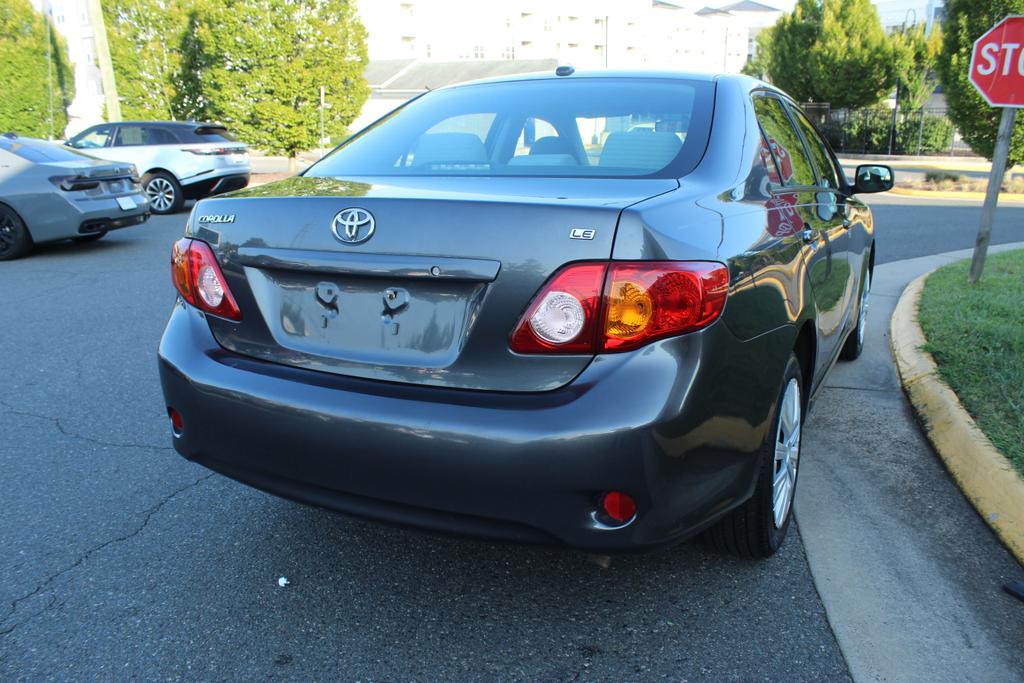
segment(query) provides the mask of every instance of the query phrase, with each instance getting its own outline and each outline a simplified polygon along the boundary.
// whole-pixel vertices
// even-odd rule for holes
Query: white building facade
[[[367,29],[370,60],[416,59],[437,61],[554,59],[581,69],[606,68],[639,68],[739,72],[748,57],[748,25],[728,13],[696,14],[703,7],[697,3],[648,0],[523,0],[495,3],[466,0],[357,0],[358,13]]]
[[[54,131],[57,136],[69,137],[82,130],[103,120],[104,97],[100,72],[95,60],[95,46],[93,29],[86,0],[32,0],[32,4],[37,11],[50,15],[54,26],[66,41],[70,61],[73,69],[75,84],[75,96],[68,109],[68,123],[65,131]]]

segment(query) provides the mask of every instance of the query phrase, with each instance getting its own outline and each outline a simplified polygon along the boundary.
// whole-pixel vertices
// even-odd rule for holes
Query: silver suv
[[[217,124],[191,122],[122,122],[101,124],[88,128],[67,141],[67,145],[95,157],[134,164],[142,176],[142,186],[150,202],[152,212],[159,214],[175,213],[181,209],[186,199],[198,199],[246,187],[249,181],[249,159],[247,147],[229,134],[226,128]]]

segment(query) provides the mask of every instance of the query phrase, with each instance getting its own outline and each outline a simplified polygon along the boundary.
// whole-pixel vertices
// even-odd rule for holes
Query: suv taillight
[[[516,353],[592,353],[626,351],[665,337],[678,335],[705,327],[718,318],[724,307],[729,281],[728,270],[723,264],[715,262],[655,262],[589,262],[572,264],[561,269],[551,278],[534,298],[511,335],[510,346]]]
[[[201,241],[182,237],[172,246],[172,280],[178,292],[186,302],[208,313],[235,321],[242,320],[241,313],[221,271],[213,253],[207,244]]]

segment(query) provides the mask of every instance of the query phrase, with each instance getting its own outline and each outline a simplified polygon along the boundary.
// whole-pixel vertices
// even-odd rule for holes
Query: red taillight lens
[[[728,288],[728,270],[723,264],[702,262],[644,262],[634,263],[618,262],[610,267],[605,288],[605,311],[602,351],[620,351],[638,347],[660,338],[676,335],[702,328],[717,319],[723,310]]]
[[[662,338],[681,334],[705,327],[719,317],[724,307],[729,282],[728,269],[719,262],[593,262],[572,264],[558,271],[534,298],[512,334],[510,347],[517,353],[591,353],[629,350]]]
[[[510,347],[517,353],[592,353],[597,330],[602,288],[607,268],[605,263],[582,263],[567,266],[556,273],[535,297],[512,334]]]
[[[184,238],[174,244],[172,250],[172,280],[178,292],[186,302],[208,313],[236,321],[242,320],[241,313],[212,252],[207,244],[201,241]]]

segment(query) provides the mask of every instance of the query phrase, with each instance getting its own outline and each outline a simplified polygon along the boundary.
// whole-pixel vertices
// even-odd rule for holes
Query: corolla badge
[[[355,244],[368,240],[373,234],[375,230],[375,220],[370,212],[361,208],[346,208],[337,213],[332,222],[332,231],[336,238],[344,243]]]

